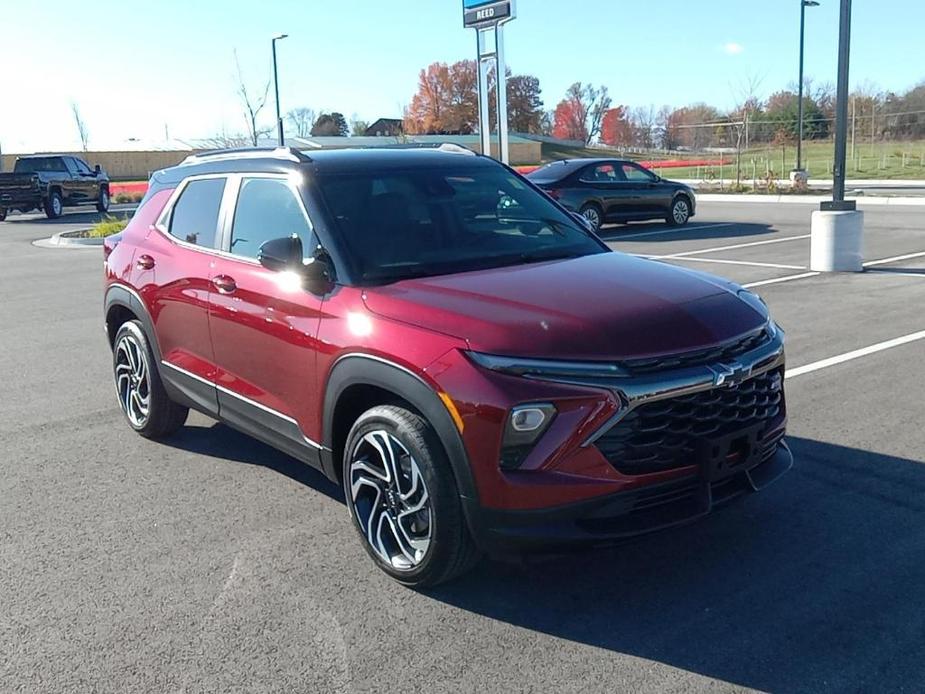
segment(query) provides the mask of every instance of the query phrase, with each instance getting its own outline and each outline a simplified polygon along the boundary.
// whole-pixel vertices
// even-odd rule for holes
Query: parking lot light
[[[284,146],[284,142],[283,121],[281,115],[280,106],[277,64],[276,49],[276,41],[287,38],[288,34],[281,34],[272,38],[272,47],[273,73],[275,96],[276,114],[278,130],[278,144],[280,147]]]

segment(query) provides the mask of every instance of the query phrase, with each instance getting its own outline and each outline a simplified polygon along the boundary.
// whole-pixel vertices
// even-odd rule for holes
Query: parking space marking
[[[863,263],[863,267],[868,267],[891,263],[894,262],[922,257],[925,257],[925,251],[922,251],[876,260]]]
[[[616,238],[612,238],[604,239],[612,242],[616,242],[626,239],[638,238],[669,233],[680,233],[690,231],[695,231],[705,229],[733,226],[735,226],[735,223],[721,223],[716,224],[697,226],[688,226],[665,229],[656,231],[644,232],[622,235]]]
[[[696,255],[700,255],[713,252],[718,252],[785,242],[810,238],[811,234],[805,234],[803,235],[791,236],[760,241],[709,248],[661,256],[657,257],[664,258],[681,258]]]
[[[785,378],[788,379],[835,365],[919,340],[925,339],[925,330],[923,330],[866,347],[815,362],[786,371]]]
[[[668,259],[680,261],[710,263],[750,266],[766,268],[785,269],[805,270],[806,266],[800,266],[784,264],[766,263],[751,261],[742,261],[726,259],[705,258],[695,257],[663,256],[646,256],[655,259]]]
[[[751,283],[743,284],[742,288],[749,288],[773,284],[812,277],[819,275],[820,272],[813,271],[798,274],[758,281]]]

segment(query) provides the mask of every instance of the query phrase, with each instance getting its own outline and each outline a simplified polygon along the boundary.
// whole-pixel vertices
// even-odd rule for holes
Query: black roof
[[[567,175],[585,166],[590,165],[606,163],[634,163],[629,160],[611,157],[600,157],[596,158],[578,158],[558,160],[547,164],[531,172],[528,177],[541,179],[546,178],[556,178]]]
[[[53,157],[74,157],[78,156],[73,154],[67,153],[59,153],[50,152],[46,153],[37,153],[25,155],[18,155],[16,159],[50,158]]]
[[[493,160],[454,146],[448,148],[411,146],[339,149],[298,151],[293,149],[263,149],[217,150],[192,156],[179,165],[156,172],[153,179],[160,184],[176,183],[192,175],[253,172],[262,173],[285,173],[295,170],[323,173],[342,173],[371,170],[397,170],[422,167],[487,168],[499,165]]]

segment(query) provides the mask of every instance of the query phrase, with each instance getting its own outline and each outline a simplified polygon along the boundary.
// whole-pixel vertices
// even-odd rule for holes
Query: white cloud
[[[738,43],[734,42],[730,42],[723,45],[723,50],[726,54],[731,55],[739,55],[745,50],[744,46]]]

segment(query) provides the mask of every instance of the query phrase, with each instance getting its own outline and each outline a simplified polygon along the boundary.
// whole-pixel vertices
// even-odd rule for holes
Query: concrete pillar
[[[847,211],[816,211],[812,212],[811,231],[811,250],[810,269],[814,271],[829,272],[863,272],[863,212],[854,210]]]

